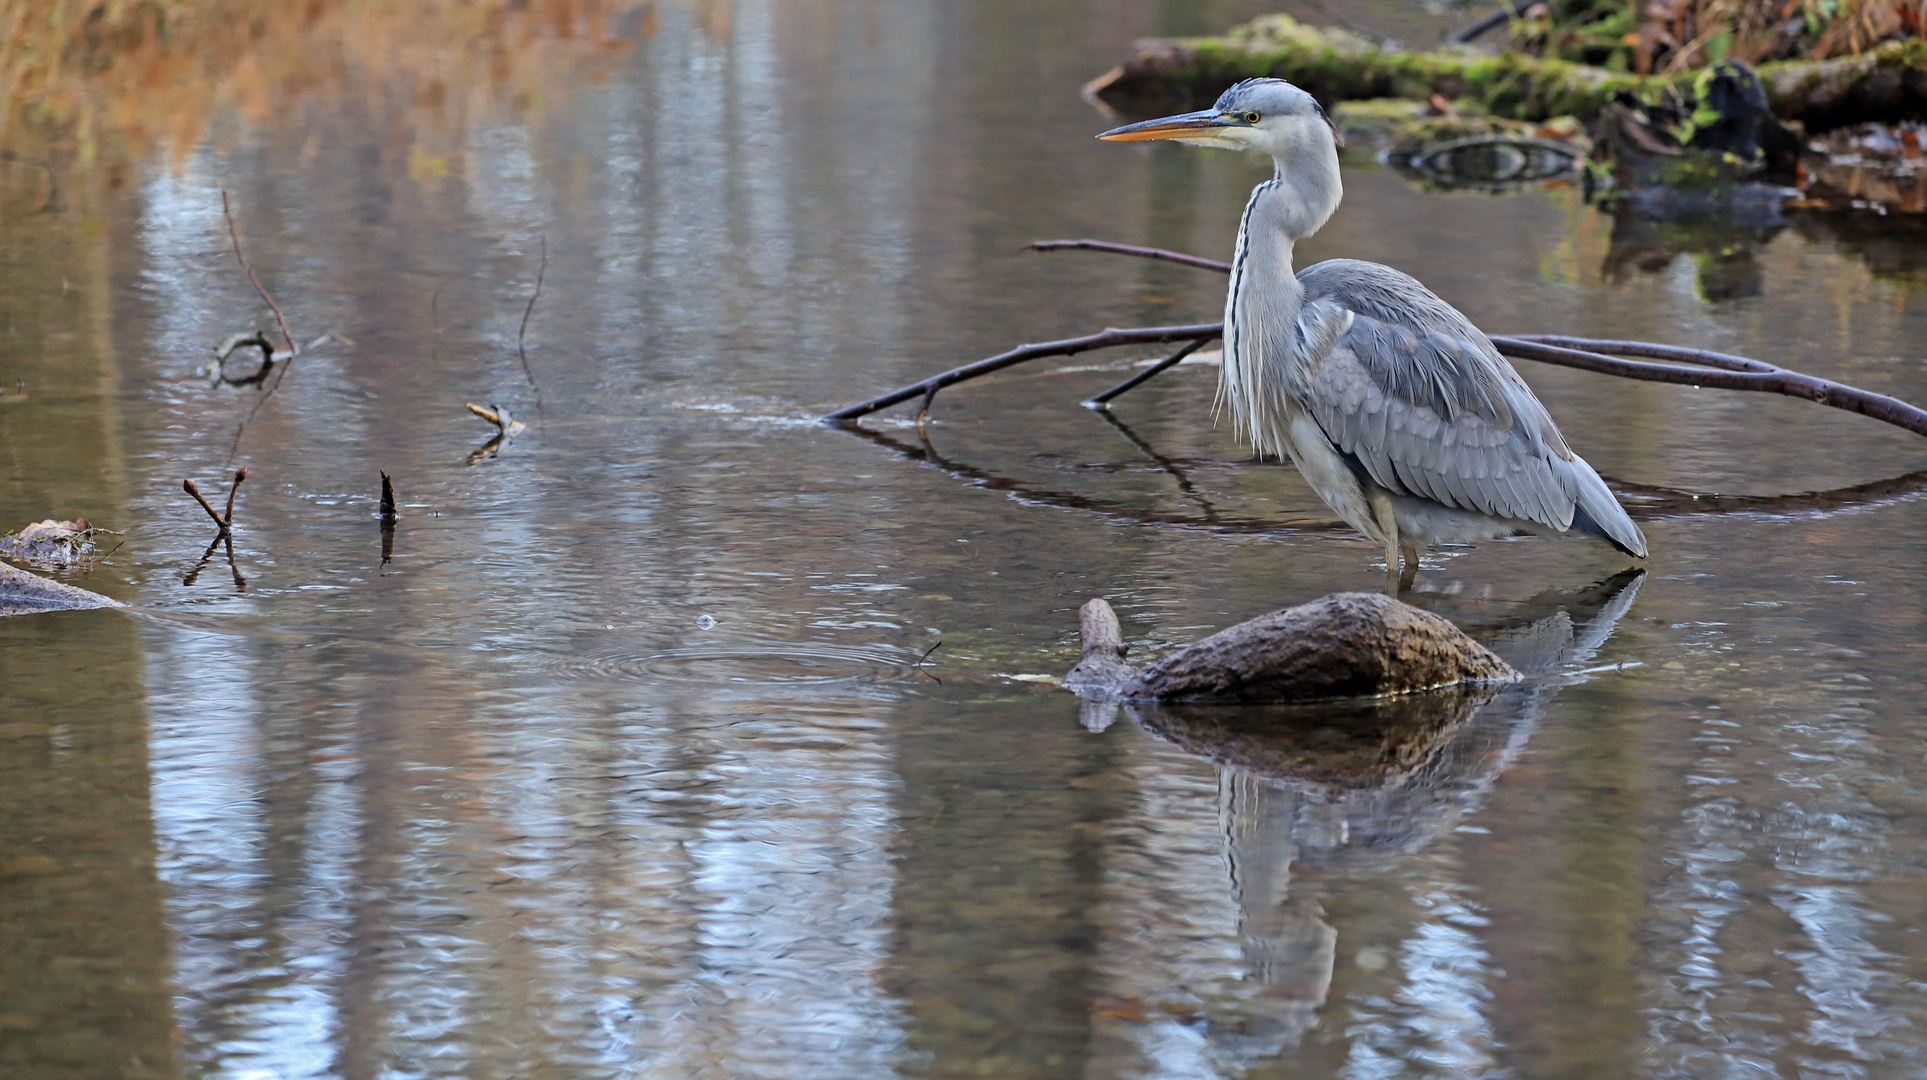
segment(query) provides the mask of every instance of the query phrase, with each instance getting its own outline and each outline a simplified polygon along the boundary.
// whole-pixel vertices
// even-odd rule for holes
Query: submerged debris
[[[95,551],[94,537],[107,531],[91,526],[84,517],[70,521],[45,520],[27,525],[16,533],[0,536],[0,556],[31,561],[52,566],[68,566],[85,561]]]

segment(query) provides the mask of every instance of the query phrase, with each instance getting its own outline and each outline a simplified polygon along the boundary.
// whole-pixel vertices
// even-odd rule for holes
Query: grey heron
[[[1490,342],[1465,316],[1406,273],[1372,262],[1335,258],[1293,273],[1293,244],[1315,233],[1333,215],[1342,197],[1336,128],[1313,96],[1283,80],[1244,80],[1223,93],[1213,108],[1120,127],[1098,136],[1106,140],[1174,140],[1195,145],[1268,153],[1275,162],[1274,178],[1255,187],[1240,222],[1225,309],[1220,401],[1232,417],[1235,432],[1261,454],[1288,455],[1321,499],[1349,525],[1385,546],[1388,574],[1417,570],[1419,545],[1474,542],[1527,533],[1586,532],[1637,558],[1647,555],[1645,539],[1593,468],[1570,448],[1542,403]]]

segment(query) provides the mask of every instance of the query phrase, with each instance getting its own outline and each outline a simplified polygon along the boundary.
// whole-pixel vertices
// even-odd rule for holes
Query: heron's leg
[[[1399,586],[1401,591],[1409,590],[1415,582],[1417,572],[1419,568],[1419,556],[1415,547],[1407,545],[1401,545],[1401,552],[1404,558],[1404,568],[1399,580]]]
[[[1379,527],[1386,546],[1386,563],[1388,576],[1395,578],[1399,575],[1401,546],[1399,542],[1395,512],[1390,496],[1380,488],[1370,491],[1369,499],[1375,520]]]

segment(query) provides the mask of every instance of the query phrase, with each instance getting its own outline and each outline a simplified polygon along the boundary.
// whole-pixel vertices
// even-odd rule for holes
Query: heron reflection
[[[1308,706],[1253,708],[1108,705],[1110,716],[1086,707],[1087,727],[1114,717],[1133,721],[1178,751],[1210,761],[1216,778],[1215,827],[1204,824],[1197,802],[1209,796],[1161,761],[1147,762],[1140,774],[1145,793],[1143,835],[1113,867],[1109,902],[1124,933],[1109,936],[1103,958],[1113,1004],[1094,1010],[1095,1044],[1107,1075],[1230,1075],[1291,1049],[1317,1023],[1333,980],[1339,940],[1323,909],[1324,883],[1388,873],[1463,821],[1519,753],[1560,690],[1593,677],[1587,667],[1636,598],[1643,571],[1629,571],[1584,590],[1533,597],[1510,616],[1466,628],[1530,678],[1506,687]],[[1226,928],[1213,936],[1199,927],[1213,921]],[[1181,815],[1195,823],[1192,829],[1173,828]]]

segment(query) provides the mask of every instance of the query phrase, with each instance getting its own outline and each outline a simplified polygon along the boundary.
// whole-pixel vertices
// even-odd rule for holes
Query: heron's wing
[[[1305,334],[1305,341],[1330,340],[1322,355],[1305,356],[1303,381],[1295,388],[1333,445],[1382,487],[1462,509],[1537,522],[1562,531],[1572,526],[1586,475],[1623,518],[1603,484],[1567,446],[1548,413],[1519,376],[1469,321],[1409,276],[1375,264],[1338,260],[1309,268],[1299,277],[1308,294],[1301,321],[1309,326],[1344,318],[1344,330],[1336,335]]]

